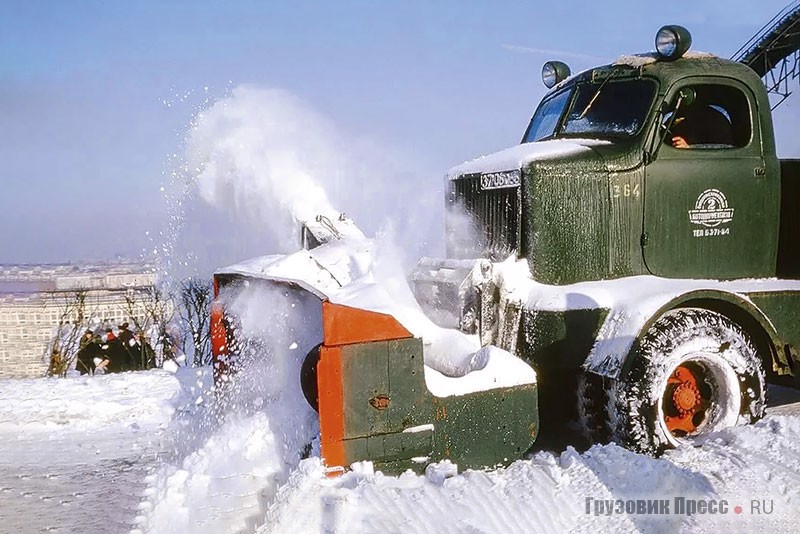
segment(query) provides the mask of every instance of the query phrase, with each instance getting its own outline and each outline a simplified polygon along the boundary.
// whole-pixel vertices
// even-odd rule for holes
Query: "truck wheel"
[[[615,440],[632,450],[652,454],[658,454],[692,438],[738,424],[752,423],[763,416],[765,408],[765,376],[757,350],[746,332],[723,315],[707,310],[690,308],[670,311],[657,320],[643,337],[628,369],[617,384],[613,402],[609,404],[609,420]]]
[[[578,377],[578,417],[581,429],[588,445],[596,443],[607,443],[610,438],[610,429],[606,415],[609,398],[609,393],[606,382],[611,380],[584,370]]]

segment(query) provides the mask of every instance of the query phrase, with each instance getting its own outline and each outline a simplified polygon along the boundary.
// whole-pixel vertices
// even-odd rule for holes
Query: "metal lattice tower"
[[[748,65],[762,78],[773,103],[773,110],[785,100],[792,92],[794,81],[800,77],[800,0],[796,0],[780,12],[734,54],[732,59]]]

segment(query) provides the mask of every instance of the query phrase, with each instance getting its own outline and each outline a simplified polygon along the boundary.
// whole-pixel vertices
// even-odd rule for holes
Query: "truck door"
[[[642,243],[644,261],[651,274],[667,277],[727,279],[745,277],[764,277],[774,275],[779,197],[774,182],[777,178],[766,172],[756,98],[745,85],[735,80],[723,78],[692,83],[690,78],[668,93],[667,102],[677,102],[679,91],[695,96],[690,105],[683,103],[674,111],[674,121],[668,112],[663,123],[672,125],[654,160],[646,167],[645,182],[644,225]],[[688,148],[676,148],[687,143]]]

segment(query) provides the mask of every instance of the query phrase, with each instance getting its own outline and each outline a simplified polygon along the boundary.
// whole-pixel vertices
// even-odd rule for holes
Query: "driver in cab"
[[[731,125],[727,117],[721,112],[713,107],[706,105],[691,105],[686,110],[677,110],[677,116],[670,130],[671,134],[670,140],[673,147],[678,148],[707,147],[712,148],[733,147],[733,138]]]

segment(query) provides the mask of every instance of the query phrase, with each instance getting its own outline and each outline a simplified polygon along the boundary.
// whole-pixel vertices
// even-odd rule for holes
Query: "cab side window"
[[[712,84],[687,86],[694,92],[694,99],[688,105],[685,101],[678,103],[672,113],[667,116],[668,134],[664,141],[676,148],[705,149],[727,149],[743,147],[749,145],[752,135],[751,116],[747,98],[741,90],[733,86]]]

